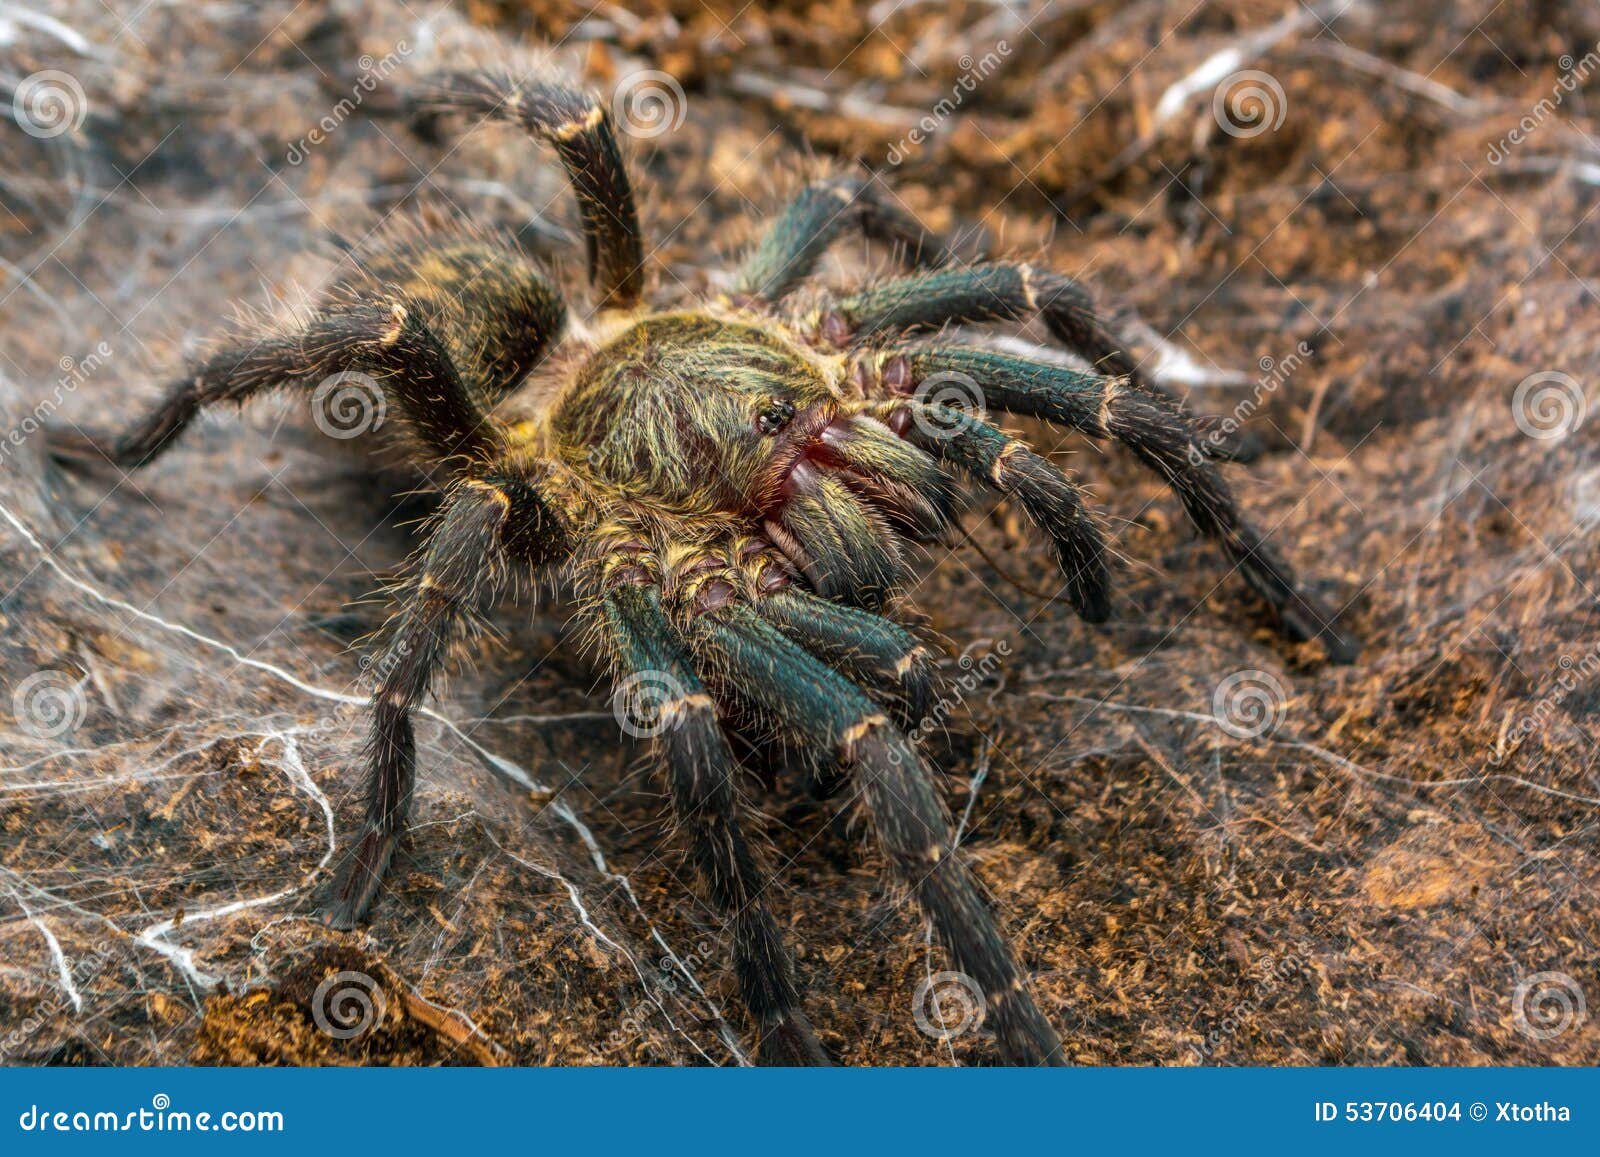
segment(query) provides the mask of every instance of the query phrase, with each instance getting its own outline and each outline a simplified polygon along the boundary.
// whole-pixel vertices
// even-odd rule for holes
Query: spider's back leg
[[[633,191],[606,105],[594,94],[561,84],[535,80],[504,72],[479,71],[441,73],[405,96],[404,106],[414,115],[458,114],[513,123],[554,148],[565,167],[578,202],[583,224],[591,281],[602,307],[626,309],[638,304],[644,290],[643,243]]]
[[[164,452],[205,407],[221,402],[241,403],[277,387],[313,391],[341,374],[366,374],[399,411],[424,453],[437,460],[465,457],[487,462],[499,451],[501,438],[487,411],[539,361],[561,334],[567,316],[557,291],[522,253],[491,240],[446,234],[382,248],[365,258],[356,273],[335,284],[319,312],[299,330],[282,333],[260,331],[237,334],[169,388],[163,400],[128,432],[109,438],[57,428],[51,431],[52,452],[60,459],[92,465],[103,460],[128,469],[144,465]]]
[[[457,225],[415,233],[409,225],[356,261],[356,269],[334,285],[327,296],[331,306],[395,297],[418,311],[447,351],[476,410],[488,411],[514,389],[551,349],[566,329],[567,309],[556,286],[510,238]]]
[[[415,777],[415,747],[411,716],[442,668],[452,642],[461,636],[474,611],[505,578],[512,565],[527,569],[559,560],[569,549],[568,531],[561,523],[559,502],[540,469],[530,469],[463,480],[450,490],[422,556],[418,575],[401,604],[390,642],[375,668],[383,674],[373,696],[371,732],[366,752],[365,819],[360,837],[342,860],[325,912],[333,927],[349,929],[362,919],[381,886],[390,861],[405,829]]]

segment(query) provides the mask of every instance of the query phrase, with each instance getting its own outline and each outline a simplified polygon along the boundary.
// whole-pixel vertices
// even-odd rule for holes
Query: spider
[[[466,224],[415,224],[359,251],[309,321],[292,333],[264,329],[227,340],[130,431],[115,439],[58,435],[57,456],[81,463],[95,454],[132,469],[160,456],[204,407],[357,370],[376,378],[403,418],[416,459],[446,480],[441,506],[397,603],[371,706],[363,825],[328,892],[326,919],[345,930],[366,918],[406,826],[416,772],[412,714],[479,607],[511,576],[556,572],[617,687],[657,686],[653,750],[708,905],[729,927],[736,980],[765,1064],[827,1064],[766,896],[769,876],[745,825],[733,735],[786,744],[806,755],[819,797],[849,785],[864,804],[893,880],[912,895],[957,967],[980,987],[1002,1062],[1061,1063],[1064,1052],[959,853],[936,779],[908,736],[934,696],[933,652],[890,616],[912,544],[936,541],[952,530],[964,481],[1013,499],[1055,546],[1071,605],[1092,624],[1110,615],[1106,548],[1073,483],[1058,467],[984,418],[986,410],[1032,416],[1125,446],[1174,490],[1192,520],[1272,609],[1286,637],[1319,640],[1334,661],[1351,661],[1358,647],[1239,509],[1213,461],[1224,449],[1141,373],[1078,283],[1022,263],[955,263],[950,249],[861,176],[838,176],[810,183],[775,217],[724,293],[690,307],[657,312],[645,303],[643,236],[609,110],[597,96],[510,70],[447,72],[420,84],[404,101],[426,124],[450,115],[509,121],[556,150],[578,199],[595,308],[589,321],[573,323],[553,281],[515,241]],[[846,228],[894,245],[912,270],[845,295],[795,295]],[[1091,373],[940,338],[947,325],[1034,320],[1096,368]],[[964,407],[941,391],[954,383],[975,393]]]

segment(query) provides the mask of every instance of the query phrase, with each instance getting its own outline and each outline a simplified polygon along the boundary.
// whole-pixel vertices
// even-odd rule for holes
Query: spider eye
[[[792,402],[781,398],[773,398],[768,401],[757,418],[757,426],[762,434],[769,436],[779,433],[794,418],[795,408]]]

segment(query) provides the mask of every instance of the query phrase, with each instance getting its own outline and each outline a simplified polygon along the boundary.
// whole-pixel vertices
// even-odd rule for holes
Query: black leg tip
[[[1029,997],[1022,993],[1013,993],[999,1003],[992,1018],[1002,1063],[1014,1067],[1059,1067],[1067,1064],[1064,1047],[1058,1035]]]
[[[368,832],[362,836],[349,858],[344,862],[321,911],[323,922],[335,930],[346,931],[354,929],[364,920],[380,888],[398,842],[398,836],[381,832]]]
[[[1279,609],[1283,633],[1295,641],[1315,641],[1321,644],[1331,662],[1337,665],[1351,665],[1359,657],[1362,647],[1361,641],[1353,634],[1339,629],[1336,622],[1339,616],[1317,601],[1297,591],[1292,600]]]
[[[1317,636],[1332,663],[1343,666],[1352,664],[1358,659],[1362,649],[1361,641],[1353,635],[1338,631],[1330,626]]]
[[[361,923],[359,919],[350,908],[341,904],[331,904],[321,910],[320,915],[323,924],[335,931],[352,931]]]
[[[118,464],[115,451],[94,437],[75,428],[51,424],[44,427],[45,447],[48,456],[60,467],[78,473],[101,473],[109,471]]]
[[[1078,616],[1087,623],[1098,624],[1107,621],[1111,614],[1110,578],[1102,559],[1097,558],[1090,562],[1078,563],[1070,560],[1063,545],[1062,570],[1068,581],[1068,598]]]
[[[1108,590],[1102,589],[1090,591],[1078,591],[1073,593],[1072,600],[1074,608],[1081,619],[1088,624],[1102,624],[1110,618],[1112,609]]]
[[[807,1018],[800,1011],[790,1011],[782,1019],[764,1029],[758,1047],[758,1060],[765,1067],[830,1067],[832,1062],[818,1040]]]

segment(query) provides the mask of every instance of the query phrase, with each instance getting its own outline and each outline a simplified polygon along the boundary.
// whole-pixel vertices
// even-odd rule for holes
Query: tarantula
[[[358,253],[303,328],[233,339],[196,367],[145,420],[120,438],[62,437],[55,450],[66,461],[97,454],[130,469],[159,456],[204,407],[355,370],[376,377],[403,417],[420,463],[449,479],[438,515],[398,604],[371,709],[363,826],[332,886],[326,917],[340,929],[364,919],[405,828],[416,774],[412,714],[477,607],[510,575],[557,567],[617,684],[648,677],[665,686],[653,745],[708,904],[730,925],[736,976],[766,1064],[826,1064],[766,897],[768,875],[743,823],[732,732],[760,735],[810,752],[817,795],[849,784],[864,802],[894,879],[913,895],[956,965],[982,988],[1002,1059],[1016,1065],[1060,1062],[1062,1049],[956,849],[939,787],[907,735],[933,695],[932,652],[882,613],[907,572],[907,544],[937,540],[952,528],[963,478],[1014,500],[1056,547],[1069,601],[1089,623],[1110,614],[1105,546],[1073,482],[1056,466],[982,417],[982,409],[1036,417],[1124,445],[1175,490],[1191,518],[1274,611],[1287,637],[1320,640],[1335,661],[1350,661],[1357,648],[1240,510],[1212,460],[1221,440],[1207,437],[1142,373],[1076,282],[1017,262],[955,266],[950,249],[860,178],[836,177],[806,186],[771,224],[722,297],[663,313],[644,305],[644,248],[630,185],[605,103],[572,87],[475,71],[434,77],[404,98],[420,119],[460,113],[512,122],[557,151],[578,199],[596,308],[590,322],[573,324],[554,284],[517,243],[465,226],[412,227]],[[786,304],[846,227],[894,244],[917,272],[803,308]],[[1097,369],[1088,373],[917,334],[953,324],[1035,319]],[[937,388],[956,381],[980,406],[956,407]]]

